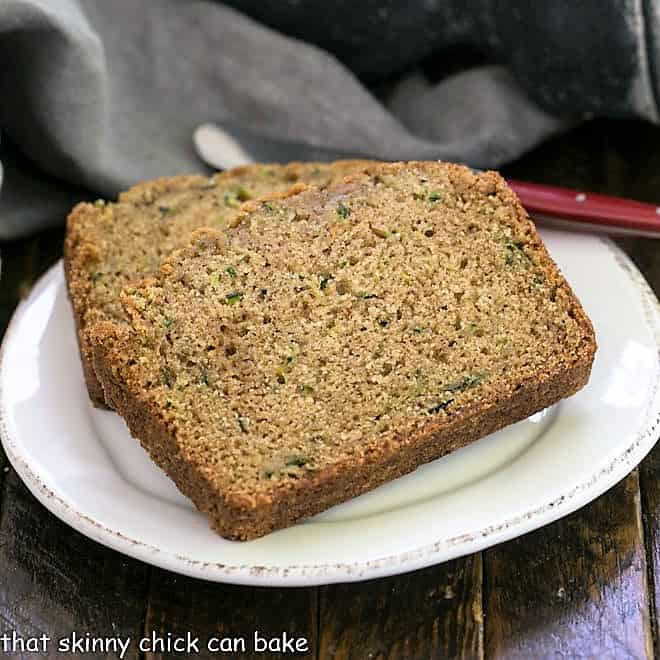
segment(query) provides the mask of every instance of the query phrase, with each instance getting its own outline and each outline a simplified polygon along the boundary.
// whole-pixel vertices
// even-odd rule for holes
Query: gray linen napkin
[[[206,169],[193,150],[192,135],[196,126],[206,121],[234,122],[267,136],[291,139],[299,145],[295,156],[304,160],[318,145],[351,154],[383,159],[456,159],[477,167],[494,167],[514,158],[570,123],[546,112],[530,100],[509,70],[501,66],[478,67],[431,83],[416,71],[398,80],[386,95],[377,96],[332,55],[313,45],[287,37],[222,4],[207,1],[147,0],[3,0],[0,4],[0,157],[4,169],[0,202],[0,239],[13,238],[63,220],[70,204],[86,195],[112,196],[139,180]]]

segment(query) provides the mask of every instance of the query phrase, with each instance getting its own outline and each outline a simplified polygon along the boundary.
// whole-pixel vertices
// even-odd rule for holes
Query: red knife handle
[[[587,192],[581,192],[560,187],[512,180],[508,180],[509,186],[516,192],[526,209],[531,213],[537,213],[556,218],[608,228],[626,230],[637,233],[641,232],[660,235],[660,207],[642,202]]]

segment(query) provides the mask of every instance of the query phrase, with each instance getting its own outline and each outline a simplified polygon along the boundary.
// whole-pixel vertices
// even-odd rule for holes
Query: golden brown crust
[[[68,295],[72,308],[84,377],[89,396],[94,405],[98,407],[105,407],[103,390],[93,370],[91,350],[88,342],[85,325],[85,319],[90,289],[90,285],[86,267],[90,260],[95,258],[98,253],[97,248],[86,239],[81,227],[87,217],[95,215],[97,209],[90,203],[80,203],[72,210],[67,219],[67,230],[64,245],[63,262]]]
[[[436,459],[481,437],[522,419],[578,391],[588,381],[596,345],[592,326],[582,307],[548,255],[531,222],[514,193],[508,189],[496,173],[487,173],[478,179],[485,193],[495,191],[512,207],[528,239],[528,243],[549,281],[555,285],[554,295],[565,300],[582,333],[581,343],[574,356],[519,383],[515,389],[499,391],[453,414],[430,419],[420,431],[407,437],[397,437],[391,442],[374,442],[356,460],[337,462],[321,470],[308,473],[296,480],[275,483],[270,490],[253,494],[224,491],[207,467],[177,441],[175,430],[166,422],[158,405],[123,368],[119,356],[129,354],[131,338],[113,323],[97,324],[92,331],[94,367],[103,386],[107,400],[126,420],[130,429],[157,463],[200,510],[208,515],[214,528],[225,537],[242,540],[258,537],[328,508],[412,471],[424,463]],[[409,165],[393,164],[367,168],[369,172],[394,174]],[[458,166],[447,166],[455,180],[455,185],[460,186],[467,170]],[[270,198],[284,199],[294,193],[278,193]],[[256,207],[248,202],[244,209],[247,214]]]

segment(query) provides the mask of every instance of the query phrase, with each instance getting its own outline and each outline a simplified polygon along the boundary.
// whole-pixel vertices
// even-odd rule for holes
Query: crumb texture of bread
[[[95,404],[101,406],[105,404],[102,390],[92,368],[87,328],[100,321],[124,321],[124,313],[118,298],[121,290],[126,284],[156,272],[162,259],[174,250],[185,246],[192,230],[202,227],[230,227],[244,202],[270,193],[286,190],[297,183],[308,183],[323,187],[334,178],[340,178],[367,165],[368,161],[338,161],[334,163],[292,163],[285,165],[270,164],[241,167],[208,178],[200,176],[180,176],[142,183],[121,194],[116,204],[99,200],[95,203],[81,203],[74,208],[68,218],[64,252],[64,263],[69,296],[73,306],[84,373],[90,397]]]
[[[111,405],[126,418],[132,432],[224,537],[252,539],[364,492],[573,394],[587,383],[596,347],[592,325],[543,245],[516,196],[495,172],[476,174],[464,167],[442,163],[373,164],[341,181],[243,205],[231,225],[195,231],[188,246],[169,255],[154,276],[124,288],[117,317],[127,321],[96,324],[91,333],[95,369]]]

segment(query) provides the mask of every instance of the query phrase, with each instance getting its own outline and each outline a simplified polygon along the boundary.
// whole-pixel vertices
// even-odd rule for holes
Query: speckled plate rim
[[[280,566],[235,565],[199,561],[187,556],[171,553],[125,535],[115,529],[111,529],[76,510],[56,493],[46,486],[22,455],[19,441],[11,436],[5,421],[7,414],[3,393],[0,388],[0,439],[9,460],[17,473],[37,500],[64,522],[86,536],[114,550],[156,566],[192,577],[213,581],[258,586],[304,586],[365,580],[408,572],[479,551],[539,528],[571,513],[598,497],[629,474],[655,445],[660,417],[660,370],[656,370],[656,381],[650,387],[645,414],[637,431],[609,462],[553,499],[497,524],[425,545],[414,550],[359,563],[338,563]],[[609,239],[600,238],[613,254],[616,262],[638,292],[644,313],[660,355],[660,304],[643,276],[625,253]],[[19,304],[8,326],[0,352],[0,375],[4,369],[5,355],[28,300]],[[51,278],[55,269],[60,267],[59,262],[43,275],[33,289],[33,294]]]

